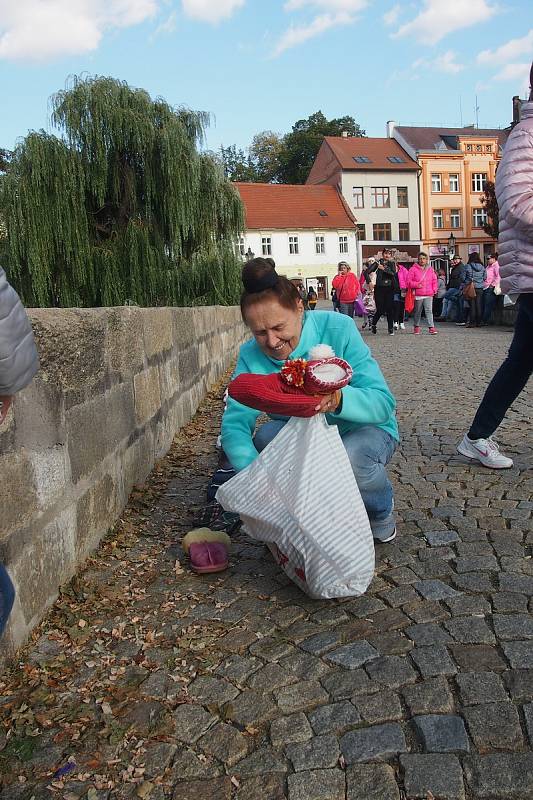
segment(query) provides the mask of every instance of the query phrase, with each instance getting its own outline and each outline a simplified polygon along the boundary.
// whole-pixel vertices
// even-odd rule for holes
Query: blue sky
[[[0,0],[0,80],[3,88],[0,146],[10,148],[31,129],[48,128],[48,97],[64,86],[68,75],[84,73],[110,75],[165,98],[170,104],[210,111],[214,120],[208,132],[208,146],[216,150],[222,143],[246,147],[256,132],[270,129],[284,134],[295,121],[320,109],[329,117],[352,114],[370,136],[384,136],[386,119],[417,125],[457,125],[475,122],[475,98],[477,94],[479,126],[505,126],[511,119],[511,96],[527,92],[529,68],[533,54],[533,15],[529,0],[415,0],[411,2],[373,0]]]

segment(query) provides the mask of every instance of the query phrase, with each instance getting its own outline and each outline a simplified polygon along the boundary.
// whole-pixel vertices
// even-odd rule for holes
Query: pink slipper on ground
[[[227,569],[228,565],[228,552],[226,546],[220,542],[205,542],[192,543],[189,547],[189,553],[191,569],[200,574],[218,572]]]

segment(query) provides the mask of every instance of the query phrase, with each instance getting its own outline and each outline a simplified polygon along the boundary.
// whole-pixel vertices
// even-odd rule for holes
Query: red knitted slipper
[[[228,566],[228,553],[227,548],[222,542],[211,542],[204,541],[190,544],[188,552],[190,559],[191,569],[200,574],[217,572],[225,570]]]
[[[241,373],[228,385],[228,392],[231,397],[244,405],[269,414],[276,414],[284,416],[309,417],[316,415],[317,398],[307,394],[300,388],[289,385],[282,380],[280,373],[274,373],[267,375],[261,375],[246,373]]]

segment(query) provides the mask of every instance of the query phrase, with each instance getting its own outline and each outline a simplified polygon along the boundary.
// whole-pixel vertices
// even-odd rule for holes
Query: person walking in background
[[[309,310],[314,311],[316,307],[318,298],[317,294],[314,288],[311,286],[307,293],[307,302]]]
[[[415,289],[414,328],[413,332],[416,336],[421,333],[420,320],[421,322],[422,311],[424,311],[428,325],[429,333],[433,335],[438,333],[434,325],[433,314],[433,298],[437,291],[438,287],[438,283],[437,276],[433,268],[428,264],[428,258],[426,253],[420,252],[417,261],[409,270],[408,283],[410,289]]]
[[[433,300],[433,313],[435,317],[440,319],[442,315],[442,310],[444,298],[446,291],[446,274],[444,269],[439,269],[437,276],[438,285],[437,292]]]
[[[376,279],[374,293],[376,308],[372,326],[372,333],[377,334],[377,324],[381,316],[385,315],[387,319],[388,329],[389,335],[394,335],[394,295],[396,288],[399,290],[398,279],[396,273],[396,267],[392,258],[392,254],[391,250],[385,248],[383,251],[383,257],[377,262],[376,269]]]
[[[398,292],[395,285],[395,292],[393,300],[394,306],[394,329],[405,330],[405,298],[408,285],[408,276],[409,272],[403,264],[398,263],[396,266],[396,273],[398,281]]]
[[[0,267],[0,428],[6,418],[15,394],[27,386],[32,380],[39,368],[39,362],[31,325],[24,308],[17,294],[8,282],[4,271]],[[0,637],[4,631],[15,597],[14,588],[9,575],[3,564],[0,563]]]
[[[475,291],[475,297],[469,298],[470,314],[470,319],[466,327],[480,327],[482,318],[483,289],[486,277],[486,270],[480,258],[479,253],[475,252],[470,254],[466,267],[465,282],[466,286],[473,284]]]
[[[497,259],[497,255],[491,255],[488,259],[488,263],[486,271],[486,278],[483,287],[482,314],[482,323],[486,325],[490,324],[497,296],[501,294],[499,264]]]
[[[496,176],[496,196],[499,209],[499,268],[502,292],[517,300],[518,309],[514,334],[507,357],[490,382],[469,430],[457,447],[459,453],[480,462],[486,467],[498,469],[512,468],[513,460],[502,454],[492,436],[502,422],[508,409],[525,387],[533,371],[533,113],[533,63],[530,73],[530,90],[529,101],[521,106],[521,120],[512,130],[506,143]]]
[[[367,315],[364,319],[362,329],[364,329],[368,326],[372,329],[376,308],[374,296],[374,292],[376,277],[376,273],[374,268],[375,260],[374,258],[368,260],[366,267],[362,274],[361,288],[363,293],[363,302]]]
[[[332,284],[336,292],[340,313],[347,315],[353,318],[354,314],[354,303],[360,291],[359,280],[351,270],[350,266],[345,260],[338,263],[338,275],[333,279]]]

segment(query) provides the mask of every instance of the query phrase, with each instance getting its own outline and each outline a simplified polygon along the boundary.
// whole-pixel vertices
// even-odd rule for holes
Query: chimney
[[[342,131],[341,136],[344,138],[348,138],[349,136],[349,135],[348,131]]]
[[[520,121],[521,113],[521,107],[522,101],[519,96],[513,96],[512,100],[513,110],[513,115],[512,120],[511,127],[513,127]]]
[[[394,130],[397,125],[397,122],[392,120],[388,120],[386,124],[386,134],[388,138],[393,138],[393,134]]]

